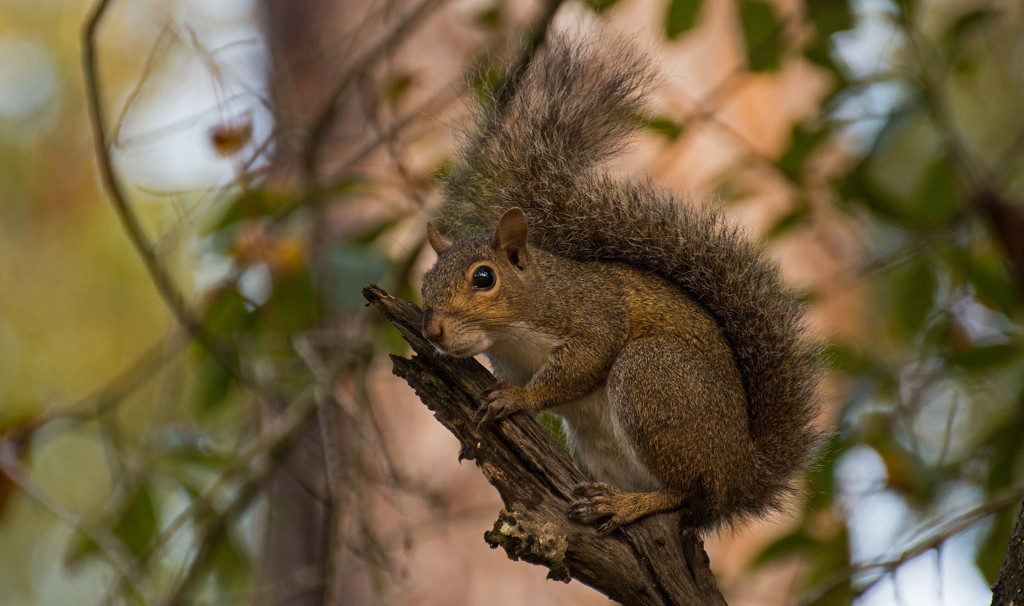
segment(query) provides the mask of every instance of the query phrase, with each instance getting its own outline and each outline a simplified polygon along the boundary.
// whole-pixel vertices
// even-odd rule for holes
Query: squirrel
[[[651,59],[625,40],[597,43],[562,34],[551,34],[483,108],[475,130],[467,135],[443,184],[442,227],[457,238],[451,240],[428,222],[428,241],[439,257],[422,281],[423,336],[441,353],[461,358],[484,353],[499,381],[485,396],[478,420],[489,425],[515,413],[553,412],[562,419],[570,454],[591,481],[574,489],[568,514],[604,534],[652,513],[680,510],[688,526],[705,531],[781,511],[798,491],[795,485],[825,437],[814,423],[819,407],[816,393],[821,374],[817,345],[807,337],[801,301],[783,286],[776,265],[715,210],[694,208],[653,183],[617,178],[601,165],[625,146],[646,115],[646,98],[656,78]]]

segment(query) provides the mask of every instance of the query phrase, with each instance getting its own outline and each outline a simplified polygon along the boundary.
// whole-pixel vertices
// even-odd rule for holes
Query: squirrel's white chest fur
[[[576,463],[595,480],[606,482],[620,489],[637,492],[653,491],[662,488],[664,484],[658,480],[640,458],[631,439],[627,436],[616,415],[612,414],[605,383],[601,384],[582,398],[548,409],[562,418],[568,445]],[[526,386],[537,371],[545,364],[554,348],[562,342],[557,337],[515,322],[495,338],[494,344],[485,353],[497,377],[519,386]]]

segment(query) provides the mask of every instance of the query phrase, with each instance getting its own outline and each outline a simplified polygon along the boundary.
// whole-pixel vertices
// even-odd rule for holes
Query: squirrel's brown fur
[[[691,207],[650,182],[626,182],[603,173],[599,164],[624,147],[645,113],[644,99],[655,77],[649,60],[624,41],[598,44],[578,37],[551,36],[498,102],[486,108],[448,175],[441,214],[444,227],[455,236],[494,230],[493,234],[464,238],[450,245],[435,231],[430,236],[440,260],[424,279],[424,334],[442,349],[461,356],[487,352],[503,381],[489,398],[488,421],[518,411],[554,410],[566,419],[575,456],[593,480],[611,483],[581,486],[572,511],[583,521],[606,520],[604,531],[657,511],[686,508],[695,527],[712,528],[779,509],[823,438],[812,422],[817,412],[816,389],[820,374],[816,347],[805,341],[802,304],[781,283],[777,268],[714,210]],[[495,272],[495,285],[478,289],[473,272],[483,264]]]

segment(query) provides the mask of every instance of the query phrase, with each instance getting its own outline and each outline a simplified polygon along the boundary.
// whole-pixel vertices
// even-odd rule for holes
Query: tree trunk
[[[264,525],[263,550],[259,564],[262,603],[277,606],[320,606],[337,594],[337,576],[332,559],[338,540],[339,503],[332,500],[325,465],[324,435],[342,435],[341,439],[329,445],[341,457],[345,448],[344,433],[336,422],[331,434],[322,425],[327,417],[314,414],[290,453],[274,472],[267,491],[268,511]],[[349,0],[263,0],[261,7],[269,61],[267,72],[268,91],[274,111],[275,131],[274,154],[269,168],[268,187],[290,192],[307,191],[309,175],[302,171],[305,137],[337,75],[340,60],[328,50],[343,29],[340,24]],[[311,247],[311,266],[318,269],[321,234],[314,232]]]
[[[992,606],[1003,606],[1024,605],[1024,501],[1022,505],[1014,530],[1009,541],[1006,558],[1002,567],[997,581],[993,588],[993,595]]]

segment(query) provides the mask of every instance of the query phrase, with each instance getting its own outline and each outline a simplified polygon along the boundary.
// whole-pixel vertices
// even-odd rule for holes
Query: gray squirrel
[[[782,285],[777,268],[716,211],[688,206],[669,192],[650,183],[613,177],[601,165],[626,145],[646,114],[645,99],[656,77],[650,59],[626,41],[589,40],[581,36],[551,35],[538,49],[526,69],[515,73],[481,113],[475,131],[468,135],[445,182],[440,226],[458,239],[452,241],[428,223],[428,238],[439,259],[423,278],[423,335],[441,352],[460,357],[486,355],[499,381],[486,397],[480,422],[493,423],[515,413],[553,412],[562,418],[571,455],[592,482],[577,487],[569,513],[580,522],[597,524],[603,534],[655,512],[681,510],[691,528],[714,529],[782,509],[825,436],[814,424],[819,405],[816,393],[821,374],[817,347],[805,334],[802,303]]]

